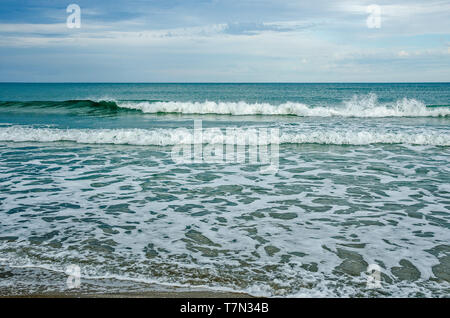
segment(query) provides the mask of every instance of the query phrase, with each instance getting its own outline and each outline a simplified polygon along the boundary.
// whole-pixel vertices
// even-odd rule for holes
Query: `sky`
[[[0,82],[450,82],[450,1],[435,0],[419,1],[390,0],[351,1],[321,0],[308,1],[296,0],[273,1],[265,0],[78,0],[0,0]],[[80,6],[80,28],[68,28],[67,19],[73,12],[66,12],[70,3]]]

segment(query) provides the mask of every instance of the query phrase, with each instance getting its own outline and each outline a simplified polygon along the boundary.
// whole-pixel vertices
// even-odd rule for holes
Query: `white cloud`
[[[357,2],[353,1],[340,1],[335,5],[336,11],[342,14],[347,14],[348,23],[352,23],[356,25],[363,23],[362,21],[368,17],[367,9],[369,5],[376,4],[380,7],[381,12],[382,30],[385,30],[376,34],[383,36],[387,36],[395,34],[405,34],[414,35],[432,33],[447,34],[450,27],[450,1],[443,1],[429,0],[420,2],[418,1],[402,1],[366,0]],[[341,21],[346,18],[342,15],[336,18]]]
[[[450,48],[446,38],[450,30],[448,17],[449,3],[430,1],[430,5],[397,1],[395,5],[379,0],[346,2],[337,8],[330,1],[326,7],[323,0],[315,0],[321,3],[310,7],[323,9],[323,16],[309,16],[304,12],[305,19],[290,16],[284,20],[277,17],[266,18],[262,21],[229,23],[230,20],[212,19],[198,20],[184,27],[174,27],[185,22],[175,24],[167,23],[151,27],[143,18],[112,22],[96,22],[92,19],[83,21],[81,29],[67,29],[65,23],[51,24],[0,24],[0,52],[18,52],[21,58],[30,60],[30,65],[35,65],[35,61],[46,61],[44,66],[58,74],[57,60],[78,62],[79,77],[71,80],[77,80],[97,74],[115,74],[123,71],[124,80],[134,80],[179,81],[189,80],[204,81],[378,81],[427,80],[448,80],[448,71]],[[371,30],[366,27],[366,4],[378,3],[382,8],[382,29]],[[441,34],[442,41],[435,45],[437,32]],[[24,50],[24,48],[39,48],[39,50]],[[427,78],[422,78],[426,66]],[[422,37],[413,38],[419,34],[426,34]],[[423,68],[416,71],[415,65]],[[433,78],[433,73],[440,77]],[[135,67],[135,72],[129,71]]]
[[[359,1],[359,4],[355,4],[354,1],[350,2],[341,2],[335,6],[341,11],[357,14],[367,15],[367,6],[374,4],[380,6],[382,15],[388,17],[411,17],[417,15],[428,15],[441,12],[450,11],[450,3],[447,1],[435,1],[429,0],[425,2],[415,2],[409,1],[403,4],[384,4],[385,1],[369,0],[371,1]],[[360,2],[366,2],[363,4]]]

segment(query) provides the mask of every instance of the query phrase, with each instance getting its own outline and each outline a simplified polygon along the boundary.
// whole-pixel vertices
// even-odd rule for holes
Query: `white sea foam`
[[[127,275],[107,274],[98,275],[95,268],[87,270],[84,266],[82,274],[82,280],[90,280],[91,284],[99,283],[93,280],[113,280],[112,284],[116,281],[132,284],[150,284],[153,291],[159,292],[163,291],[168,292],[187,291],[235,293],[242,293],[257,297],[269,297],[280,296],[289,298],[346,297],[353,297],[360,294],[370,297],[374,297],[374,291],[369,289],[358,288],[357,285],[364,286],[366,280],[363,276],[352,278],[348,278],[347,285],[339,285],[339,278],[335,275],[327,275],[323,273],[309,273],[305,271],[301,272],[304,281],[309,283],[315,287],[309,288],[303,288],[293,293],[281,294],[277,294],[269,284],[261,282],[252,284],[244,288],[235,286],[231,287],[223,286],[216,283],[210,284],[199,284],[168,282],[161,278],[153,278],[145,276],[137,275],[137,277]],[[376,292],[382,290],[383,294],[375,293],[379,297],[387,294],[394,295],[398,297],[410,297],[416,293],[420,293],[427,297],[433,297],[432,288],[437,292],[444,288],[437,283],[430,281],[422,282],[404,282],[400,284],[389,284],[384,283]],[[33,264],[29,262],[27,264],[13,265],[10,260],[7,262],[0,259],[1,264],[12,268],[45,270],[51,272],[66,274],[65,268],[51,264]],[[118,286],[109,286],[103,282],[95,287],[99,288],[113,288]],[[34,286],[29,286],[30,290]],[[121,285],[122,288],[127,285]]]
[[[186,129],[156,129],[152,130],[142,129],[71,129],[35,128],[24,126],[11,126],[9,127],[0,127],[0,141],[25,142],[51,142],[66,141],[89,144],[157,145],[162,146],[169,146],[179,144],[200,143],[194,139],[190,130]],[[394,132],[371,130],[341,129],[325,129],[321,130],[280,131],[279,144],[309,144],[307,143],[338,145],[363,145],[380,143],[393,144],[410,144],[419,145],[450,146],[450,134],[433,130],[411,131],[412,130]],[[242,130],[235,130],[232,134],[218,129],[204,129],[202,139],[203,144],[218,144],[222,143],[243,145],[248,144],[268,144],[256,139],[245,140],[235,137],[242,136]]]
[[[278,105],[274,105],[267,103],[227,102],[204,101],[206,102],[117,102],[118,106],[123,108],[140,110],[145,113],[170,113],[193,114],[211,114],[234,115],[288,115],[304,117],[331,117],[335,116],[346,117],[429,117],[450,116],[450,108],[446,107],[432,108],[427,108],[425,104],[414,99],[404,98],[393,103],[379,103],[376,94],[369,94],[361,96],[354,96],[351,100],[345,101],[342,105],[334,106],[319,106],[315,107],[300,103],[293,102],[289,102]]]
[[[316,146],[305,146],[304,151],[298,151],[293,147],[280,153],[283,161],[279,174],[267,176],[241,165],[205,166],[182,166],[168,162],[165,152],[148,152],[145,148],[125,149],[114,147],[82,147],[72,152],[67,147],[46,147],[44,156],[41,148],[10,145],[1,152],[4,200],[1,207],[8,217],[2,219],[2,226],[9,229],[7,235],[18,239],[0,240],[1,263],[9,266],[46,268],[64,273],[67,265],[78,264],[82,271],[82,285],[88,292],[97,282],[88,279],[111,278],[131,282],[120,292],[135,291],[137,282],[169,286],[243,292],[258,296],[310,296],[345,297],[368,296],[448,296],[449,283],[437,281],[433,267],[445,263],[440,260],[445,254],[435,256],[429,251],[448,239],[446,202],[445,197],[446,167],[449,157],[448,149],[424,147],[399,152],[396,147],[357,149],[318,151]],[[383,263],[382,272],[392,279],[392,284],[383,278],[383,288],[378,291],[366,289],[366,273],[350,277],[341,272],[347,254],[338,253],[338,249],[361,256],[360,265]],[[394,274],[399,269],[402,258],[409,261],[421,272],[418,281],[399,281]],[[270,256],[265,246],[276,246],[280,251]],[[206,171],[217,178],[206,182],[198,179],[204,177]],[[276,217],[285,213],[295,214],[296,218],[284,219]],[[42,279],[30,279],[37,284],[47,284],[46,276]],[[318,270],[313,272],[303,267],[314,263]],[[44,240],[41,244],[29,244],[36,238]],[[423,169],[435,172],[435,176],[424,174]],[[4,281],[13,284],[17,281],[12,277]],[[99,281],[100,289],[108,282]],[[153,255],[146,255],[150,247]],[[286,255],[293,255],[286,263]],[[194,229],[199,235],[191,235]],[[112,281],[110,286],[120,285]],[[218,221],[219,216],[227,222]]]

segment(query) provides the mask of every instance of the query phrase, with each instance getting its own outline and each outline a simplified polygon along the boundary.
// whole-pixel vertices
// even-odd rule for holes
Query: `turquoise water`
[[[265,296],[449,296],[450,286],[450,83],[418,84],[11,84],[0,84],[0,264],[6,268],[37,268],[63,273],[70,263],[80,266],[83,279],[114,278],[134,283],[207,288],[213,290],[236,291]],[[201,122],[204,132],[202,141],[192,140],[205,146],[220,143],[227,129],[276,129],[279,133],[277,170],[268,174],[260,172],[264,163],[219,161],[174,162],[172,150],[193,131],[194,121]],[[375,263],[381,270],[381,287],[367,288],[367,267]],[[4,286],[17,283],[13,274],[0,281],[0,293],[13,293]],[[102,288],[91,283],[83,291],[96,291]],[[40,285],[54,286],[49,282],[36,278]],[[249,147],[249,142],[237,146]]]

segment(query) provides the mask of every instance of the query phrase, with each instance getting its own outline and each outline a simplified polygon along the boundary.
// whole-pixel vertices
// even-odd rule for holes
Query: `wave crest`
[[[153,130],[139,129],[71,129],[37,128],[18,126],[0,127],[0,141],[21,142],[59,142],[66,141],[87,144],[151,145],[164,146],[183,144],[196,143],[190,131],[184,128],[172,129],[157,129]],[[274,143],[285,144],[313,144],[346,145],[391,144],[410,144],[419,145],[450,146],[450,135],[439,133],[435,131],[409,132],[379,132],[372,130],[320,130],[322,131],[286,132],[281,131],[276,141],[268,140],[266,144]],[[218,129],[204,129],[202,142],[206,144],[231,143],[240,142],[244,145],[255,141],[242,141],[238,136],[242,137],[242,130],[236,129],[232,135]]]
[[[146,102],[134,103],[128,102],[118,103],[118,106],[123,108],[139,110],[145,113],[169,113],[192,114],[247,115],[287,115],[305,117],[332,117],[336,116],[343,117],[431,117],[450,116],[450,108],[436,108],[430,109],[423,103],[414,99],[404,98],[393,103],[380,104],[375,94],[360,96],[355,96],[350,100],[345,102],[339,106],[321,106],[313,107],[301,103],[289,102],[278,105],[274,105],[266,103],[228,102],[216,102],[212,101],[200,102]]]
[[[143,101],[118,101],[110,99],[94,100],[41,101],[14,102],[6,101],[0,101],[0,107],[14,111],[18,109],[41,109],[74,112],[81,114],[103,114],[118,113],[122,111],[138,111],[144,113],[155,113],[201,114],[210,114],[240,116],[245,115],[288,116],[311,117],[362,117],[366,118],[377,117],[445,117],[450,116],[450,107],[428,107],[423,103],[414,99],[403,98],[392,103],[380,103],[376,95],[372,94],[355,96],[339,105],[321,106],[312,106],[296,102],[288,102],[278,105],[266,103],[230,102],[207,101],[201,102],[186,102],[151,100]]]

